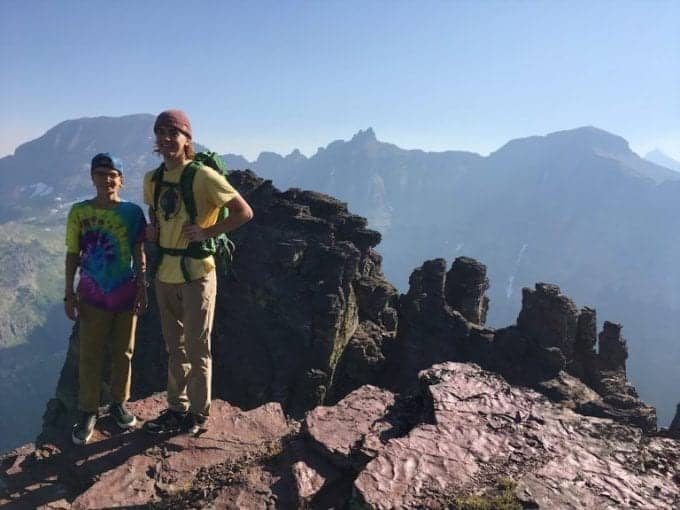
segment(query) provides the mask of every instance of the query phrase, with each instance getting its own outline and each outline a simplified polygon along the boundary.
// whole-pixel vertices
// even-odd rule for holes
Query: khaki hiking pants
[[[211,352],[211,334],[215,308],[216,290],[216,271],[211,271],[208,275],[187,283],[171,284],[156,280],[155,287],[163,334],[168,354],[168,372],[167,395],[169,408],[175,411],[188,411],[206,416],[209,414],[211,399],[212,361]]]
[[[134,348],[136,323],[137,317],[131,312],[114,312],[98,308],[81,302],[78,307],[79,315],[79,409],[89,413],[97,412],[100,402],[104,348],[108,342],[111,347],[111,378],[110,383],[111,397],[114,402],[123,403],[129,399],[131,383],[131,364]]]

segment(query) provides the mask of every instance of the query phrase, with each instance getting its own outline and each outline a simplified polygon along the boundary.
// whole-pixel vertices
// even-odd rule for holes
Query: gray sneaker
[[[135,416],[129,412],[128,412],[123,403],[112,403],[109,407],[109,413],[113,416],[115,420],[117,425],[122,429],[126,429],[136,426],[137,420]]]
[[[74,426],[72,430],[72,442],[77,445],[86,445],[93,433],[97,418],[97,413],[92,413],[82,412],[78,422]]]

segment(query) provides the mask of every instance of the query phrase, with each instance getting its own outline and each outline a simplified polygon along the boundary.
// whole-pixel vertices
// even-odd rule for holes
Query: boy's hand
[[[186,223],[183,227],[183,234],[186,239],[192,242],[200,242],[205,240],[210,237],[207,231],[199,226]]]
[[[73,294],[68,294],[64,300],[64,308],[66,316],[71,320],[75,321],[78,316],[78,310],[75,295]]]
[[[155,224],[147,224],[145,231],[145,237],[147,241],[155,242],[158,241],[159,233],[159,229],[157,225]]]

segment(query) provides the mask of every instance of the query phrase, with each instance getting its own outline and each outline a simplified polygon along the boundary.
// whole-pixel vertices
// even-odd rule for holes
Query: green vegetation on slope
[[[495,489],[484,495],[473,495],[465,497],[454,497],[448,504],[447,508],[450,510],[523,510],[523,506],[514,493],[517,484],[512,480],[508,478],[500,478]]]
[[[62,226],[56,228],[12,222],[0,225],[0,293],[4,297],[0,301],[0,349],[23,344],[34,330],[44,325],[49,308],[58,303],[61,297],[63,282],[63,243],[64,231]]]

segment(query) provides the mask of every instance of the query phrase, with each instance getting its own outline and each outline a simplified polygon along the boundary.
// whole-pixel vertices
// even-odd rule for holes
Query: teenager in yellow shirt
[[[190,242],[201,241],[232,231],[253,218],[252,208],[220,173],[201,164],[193,179],[192,189],[197,213],[193,225],[186,209],[179,184],[182,173],[193,160],[192,131],[189,119],[181,110],[168,110],[159,114],[155,122],[156,150],[163,158],[163,178],[161,183],[153,179],[155,171],[148,172],[144,179],[144,201],[149,207],[151,222],[147,228],[147,239],[157,242],[162,255],[156,274],[155,287],[163,334],[168,354],[167,408],[159,417],[146,423],[147,431],[157,434],[184,432],[195,433],[206,424],[210,412],[212,367],[211,348],[211,336],[216,294],[215,262],[213,257],[195,258],[187,256],[185,252]],[[217,223],[219,210],[224,206],[229,209],[229,217]]]

